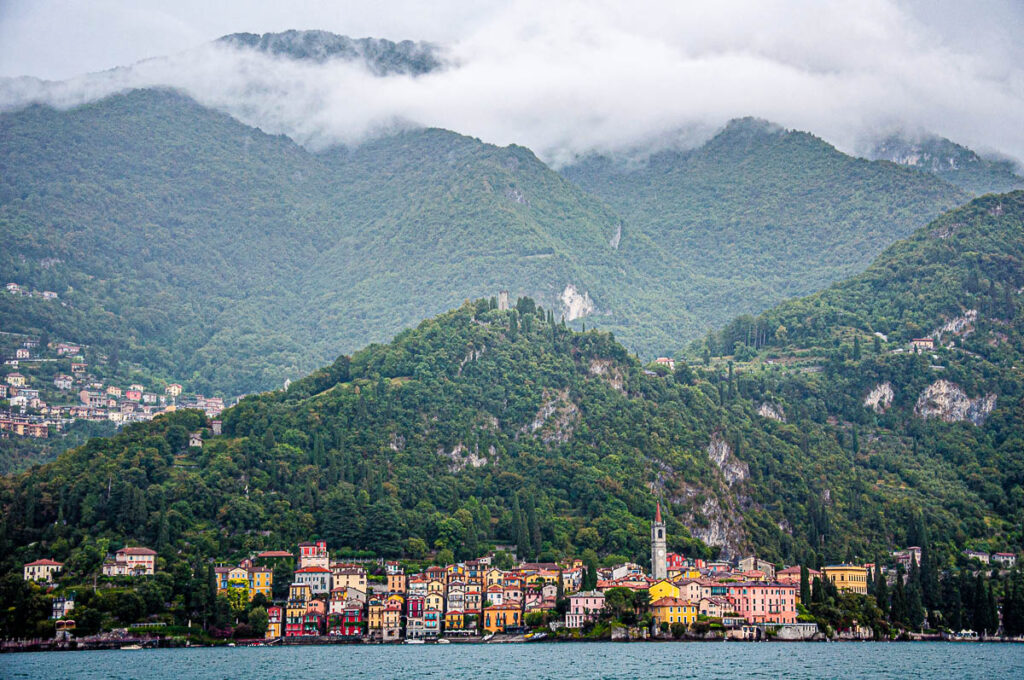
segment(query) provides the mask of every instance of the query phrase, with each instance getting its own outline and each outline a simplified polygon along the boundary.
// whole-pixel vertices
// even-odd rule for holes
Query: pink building
[[[797,612],[796,608],[797,586],[792,584],[752,582],[728,583],[728,596],[733,604],[734,611],[751,623],[796,623]]]
[[[569,608],[566,618],[566,628],[582,628],[585,623],[596,619],[605,606],[605,595],[598,591],[585,591],[569,596]]]

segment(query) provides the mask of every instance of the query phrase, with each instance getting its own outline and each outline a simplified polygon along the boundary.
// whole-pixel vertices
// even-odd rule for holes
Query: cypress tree
[[[806,606],[810,604],[811,600],[811,594],[809,576],[809,571],[807,567],[801,564],[800,571],[800,601]]]
[[[889,605],[888,588],[885,576],[882,574],[880,564],[876,561],[874,582],[875,588],[875,595],[876,603],[879,609],[884,612],[889,611]]]
[[[976,577],[973,595],[972,618],[972,627],[974,631],[980,634],[984,632],[988,624],[989,615],[987,610],[989,605],[989,593],[987,585],[980,571]]]
[[[527,513],[527,521],[533,558],[540,552],[541,544],[541,532],[537,516],[534,499],[531,496]]]
[[[898,571],[893,594],[891,599],[890,612],[890,621],[894,624],[903,624],[906,620],[906,600],[902,573]]]

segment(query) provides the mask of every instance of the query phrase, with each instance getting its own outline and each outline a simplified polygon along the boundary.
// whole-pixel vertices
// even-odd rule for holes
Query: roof
[[[309,566],[296,570],[295,574],[304,573],[331,573],[329,569],[323,567],[317,566]]]
[[[144,547],[124,547],[116,552],[128,555],[146,555],[157,556],[157,551]]]
[[[47,558],[43,558],[23,565],[27,567],[32,566],[63,566],[63,563]]]
[[[688,606],[692,607],[696,606],[693,602],[681,598],[667,597],[662,597],[650,604],[651,607],[678,606]]]
[[[657,523],[662,523],[662,517],[660,505],[660,501],[658,501],[657,504],[656,514],[655,521]]]
[[[257,555],[258,558],[281,557],[293,557],[293,554],[287,551],[279,550],[271,550],[262,552]]]

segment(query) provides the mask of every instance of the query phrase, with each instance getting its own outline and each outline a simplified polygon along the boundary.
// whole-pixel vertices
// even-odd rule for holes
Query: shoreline
[[[170,638],[130,638],[118,640],[78,642],[52,640],[26,643],[6,642],[0,647],[0,654],[10,654],[44,652],[137,651],[157,649],[212,649],[217,648],[288,647],[353,645],[383,647],[405,647],[405,641],[388,642],[361,640],[341,640],[320,637],[316,638],[286,640],[282,638],[271,639],[265,642],[252,640],[214,644],[191,645],[167,644]],[[488,645],[492,644],[511,645],[584,643],[591,644],[682,643],[737,643],[750,644],[765,643],[788,644],[861,643],[963,643],[1024,644],[1024,638],[948,639],[937,635],[907,639],[883,640],[850,638],[794,640],[765,639],[759,640],[720,638],[713,639],[699,638],[672,639],[668,638],[628,639],[617,640],[607,639],[569,639],[549,638],[533,641],[514,636],[503,639],[494,638],[486,641],[481,638],[443,638],[452,644],[463,645]],[[439,646],[436,640],[422,642],[426,645]]]

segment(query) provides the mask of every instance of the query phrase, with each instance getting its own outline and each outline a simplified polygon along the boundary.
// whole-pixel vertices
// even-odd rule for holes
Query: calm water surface
[[[729,678],[983,678],[987,680],[1024,678],[1024,645],[994,644],[904,643],[665,643],[655,644],[563,643],[523,645],[322,646],[266,648],[226,648],[14,654],[0,655],[0,677],[41,679],[84,678],[159,680],[250,678],[282,678],[309,680],[320,678],[547,678],[566,680],[581,678]]]

